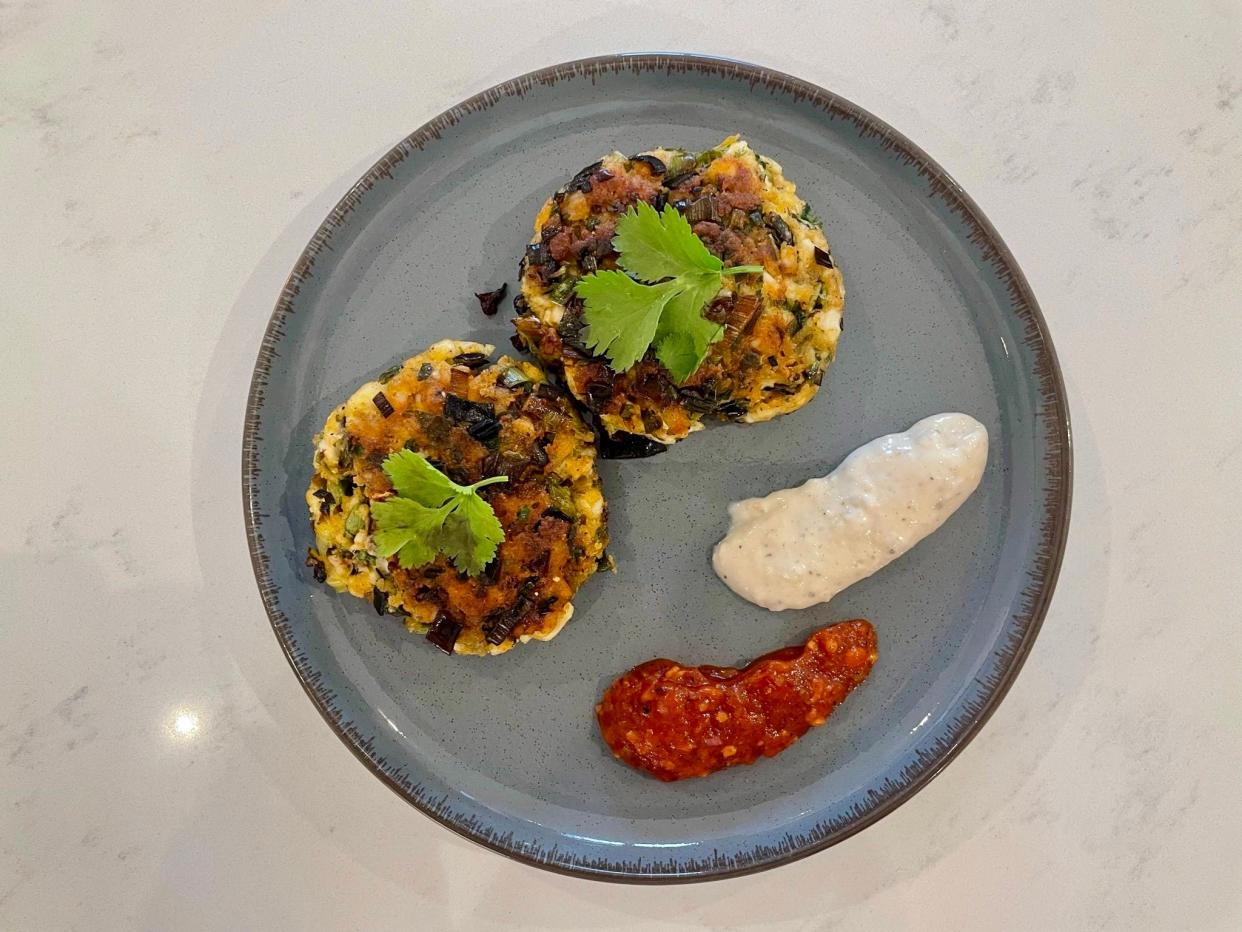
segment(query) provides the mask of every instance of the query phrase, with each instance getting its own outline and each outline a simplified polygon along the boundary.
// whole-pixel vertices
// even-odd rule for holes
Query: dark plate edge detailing
[[[691,882],[737,876],[792,862],[841,841],[891,813],[940,773],[981,729],[1015,681],[1047,612],[1061,566],[1070,517],[1072,490],[1072,448],[1069,414],[1062,375],[1047,327],[1026,279],[999,234],[964,190],[918,146],[861,108],[812,84],[773,70],[733,60],[686,54],[642,53],[584,59],[538,70],[485,90],[435,118],[394,146],[345,194],[316,231],[286,281],[262,339],[247,399],[242,448],[243,507],[250,555],[259,591],[277,640],[303,688],[330,727],[370,771],[417,808],[464,837],[523,862],[560,873],[592,879],[642,883]],[[977,680],[982,694],[966,703],[947,736],[915,751],[917,762],[868,792],[868,802],[801,835],[787,835],[779,845],[759,845],[745,853],[697,858],[628,861],[583,857],[555,846],[547,849],[453,810],[449,796],[433,795],[401,769],[379,756],[371,739],[343,717],[332,692],[296,646],[292,623],[280,607],[278,591],[270,576],[258,497],[260,421],[271,364],[302,283],[312,274],[318,254],[365,195],[415,150],[422,150],[466,115],[488,109],[502,98],[524,95],[531,87],[624,72],[700,73],[750,84],[812,104],[831,118],[852,121],[862,138],[874,137],[928,181],[931,197],[939,199],[970,228],[969,238],[1009,292],[1012,313],[1022,326],[1024,343],[1034,356],[1045,450],[1043,511],[1038,528],[1039,541],[1029,584],[1021,591],[1022,610],[1013,616],[1010,633],[985,664],[991,671]]]

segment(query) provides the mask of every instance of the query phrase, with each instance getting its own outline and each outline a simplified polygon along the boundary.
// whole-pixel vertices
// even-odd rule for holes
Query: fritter
[[[316,537],[308,562],[317,577],[336,590],[371,600],[378,613],[402,616],[409,631],[424,634],[441,649],[462,654],[499,654],[522,642],[552,639],[572,616],[574,592],[607,558],[606,505],[597,471],[595,438],[563,391],[550,384],[538,366],[504,357],[491,363],[492,345],[444,340],[358,389],[344,404],[332,412],[315,441],[314,472],[306,497]],[[370,505],[395,494],[382,465],[387,456],[404,448],[420,453],[453,481],[465,486],[491,476],[508,475],[508,481],[481,488],[478,493],[489,502],[506,535],[493,560],[478,577],[462,573],[441,553],[428,565],[409,569],[376,553]]]
[[[715,148],[696,154],[661,148],[630,157],[615,152],[581,171],[546,202],[535,219],[535,233],[519,268],[522,287],[515,324],[521,343],[562,379],[579,403],[590,411],[610,436],[640,435],[667,445],[700,428],[703,416],[755,423],[796,410],[814,397],[836,352],[844,304],[843,280],[818,220],[774,161],[756,153],[734,135]],[[641,200],[659,210],[671,203],[690,223],[694,232],[725,265],[763,265],[764,275],[725,276],[720,294],[703,310],[706,317],[724,326],[724,333],[699,369],[679,386],[651,352],[626,373],[616,373],[605,358],[593,355],[583,342],[583,303],[574,291],[577,280],[597,270],[617,267],[613,238],[619,216]]]

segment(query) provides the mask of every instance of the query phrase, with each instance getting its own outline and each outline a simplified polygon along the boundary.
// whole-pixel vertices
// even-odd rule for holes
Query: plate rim
[[[1073,453],[1069,406],[1061,369],[1046,321],[1019,264],[985,214],[954,178],[914,142],[862,107],[815,84],[771,68],[728,57],[682,52],[630,52],[588,57],[539,68],[476,93],[423,124],[391,147],[337,202],[298,257],[281,290],[262,337],[246,399],[241,460],[244,523],[253,572],[273,634],[305,693],[333,732],[376,777],[416,809],[462,837],[522,863],[561,874],[599,881],[641,884],[701,882],[751,874],[797,861],[837,844],[887,816],[919,792],[960,754],[999,707],[1024,665],[1049,608],[1063,560],[1072,507]],[[530,844],[508,844],[424,801],[382,767],[367,750],[370,740],[348,725],[330,707],[314,674],[298,660],[289,621],[279,605],[260,526],[259,489],[259,426],[271,365],[284,334],[283,323],[325,243],[378,181],[391,178],[391,169],[464,117],[531,88],[584,77],[594,78],[624,71],[704,74],[742,80],[809,102],[827,114],[853,121],[862,136],[877,136],[931,183],[931,197],[939,197],[972,229],[970,238],[984,253],[984,260],[1010,289],[1011,310],[1026,327],[1024,341],[1036,356],[1037,405],[1050,425],[1043,465],[1052,501],[1044,506],[1047,528],[1038,528],[1033,573],[1039,588],[1027,607],[1012,617],[1024,625],[999,679],[967,722],[946,738],[948,745],[911,776],[872,793],[869,809],[812,841],[785,851],[759,853],[743,865],[681,870],[675,865],[653,864],[651,873],[621,867],[605,870],[575,862],[566,852],[532,854]]]

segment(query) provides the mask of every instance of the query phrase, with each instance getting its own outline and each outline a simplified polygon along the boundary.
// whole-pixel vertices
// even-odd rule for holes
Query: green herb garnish
[[[457,568],[472,576],[480,574],[493,558],[499,545],[506,537],[490,504],[478,495],[479,488],[508,480],[507,476],[489,477],[469,486],[458,485],[438,470],[422,455],[409,450],[401,450],[385,458],[383,468],[397,492],[397,497],[371,504],[371,513],[376,526],[374,537],[377,553],[386,557],[396,554],[399,565],[414,568],[433,562],[438,552],[447,555]]]
[[[617,263],[624,271],[598,271],[577,281],[576,292],[585,301],[583,341],[591,350],[607,355],[615,370],[622,373],[633,367],[654,344],[657,357],[679,384],[685,382],[704,361],[712,345],[723,335],[724,327],[701,316],[703,307],[721,291],[723,275],[762,272],[762,265],[724,267],[720,259],[710,253],[682,215],[669,205],[659,214],[649,204],[640,203],[635,210],[627,211],[618,222],[612,246],[619,252]]]

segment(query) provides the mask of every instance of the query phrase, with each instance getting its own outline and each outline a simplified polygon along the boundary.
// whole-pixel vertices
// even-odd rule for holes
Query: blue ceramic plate
[[[639,881],[699,880],[764,869],[829,846],[892,811],[931,779],[974,735],[1009,687],[1030,648],[1053,591],[1069,518],[1070,441],[1063,387],[1045,325],[1015,260],[975,205],[925,153],[873,116],[817,87],[752,65],[680,55],[634,55],[574,62],[518,78],[462,103],[398,143],[344,198],[315,234],[281,294],[258,356],[247,413],[243,478],[250,547],[262,597],[286,657],[329,724],[372,771],[421,810],[468,837],[530,864],[589,877]],[[496,318],[484,318],[472,293],[516,282],[516,267],[538,206],[560,183],[606,152],[669,146],[706,149],[734,131],[778,162],[820,216],[846,279],[847,301],[841,350],[819,396],[803,410],[762,425],[716,425],[652,459],[603,464],[617,574],[590,579],[575,600],[578,613],[554,642],[528,644],[497,658],[449,658],[359,601],[318,586],[302,563],[312,539],[303,497],[310,473],[313,433],[358,384],[443,337],[508,344],[511,304]],[[727,503],[825,474],[860,443],[949,409],[967,412],[986,424],[992,439],[989,467],[978,491],[941,530],[900,560],[819,608],[773,614],[738,599],[712,575],[708,553],[727,528]],[[701,779],[663,785],[615,761],[596,732],[592,708],[610,679],[639,662],[664,655],[690,663],[735,664],[800,639],[825,624],[859,615],[874,620],[882,651],[871,678],[828,721],[778,757]]]

